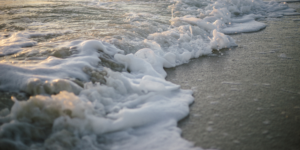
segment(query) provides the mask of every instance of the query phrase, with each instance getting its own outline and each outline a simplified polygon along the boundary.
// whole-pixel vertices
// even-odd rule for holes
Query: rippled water
[[[55,51],[57,47],[67,41],[78,40],[99,39],[108,41],[114,39],[122,39],[122,36],[130,40],[140,41],[146,38],[151,33],[157,32],[157,30],[164,28],[165,30],[168,26],[170,17],[170,11],[166,8],[169,3],[165,2],[159,2],[155,3],[151,2],[135,1],[110,1],[106,2],[74,1],[3,1],[4,5],[1,6],[1,33],[7,36],[14,32],[26,31],[42,33],[47,33],[49,35],[33,37],[31,39],[39,43],[33,47],[24,47],[23,53],[0,58],[2,62],[15,60],[13,63],[17,63],[20,59],[23,60],[29,55],[33,55],[41,57],[45,57],[49,56],[51,52]],[[135,52],[138,48],[129,44],[125,45],[126,53]],[[133,24],[129,21],[136,19],[137,23]],[[142,23],[146,21],[148,23]]]

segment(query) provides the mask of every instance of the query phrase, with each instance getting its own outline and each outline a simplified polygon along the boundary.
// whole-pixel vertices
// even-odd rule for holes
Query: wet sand
[[[184,138],[195,143],[195,145],[206,149],[235,150],[300,150],[300,20],[300,16],[288,16],[281,18],[268,19],[264,21],[268,26],[264,30],[255,33],[232,35],[239,47],[219,51],[214,53],[214,55],[202,57],[193,60],[187,64],[182,65],[175,68],[166,69],[168,75],[167,80],[180,85],[185,89],[190,89],[194,90],[195,101],[191,106],[190,115],[179,123]],[[299,6],[298,2],[291,5]]]

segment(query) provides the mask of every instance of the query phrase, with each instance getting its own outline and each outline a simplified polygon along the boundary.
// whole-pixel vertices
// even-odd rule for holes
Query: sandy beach
[[[253,33],[232,35],[239,47],[217,51],[212,55],[195,59],[188,63],[171,69],[166,69],[168,74],[167,80],[180,85],[185,89],[192,89],[194,92],[195,102],[190,106],[191,111],[189,116],[180,122],[179,126],[182,130],[182,136],[186,139],[195,143],[195,145],[206,149],[235,150],[295,150],[300,149],[300,75],[300,25],[299,16],[286,16],[282,18],[269,18],[261,22],[267,23],[267,28],[261,31]],[[290,7],[295,7],[299,13],[299,3],[290,3]]]

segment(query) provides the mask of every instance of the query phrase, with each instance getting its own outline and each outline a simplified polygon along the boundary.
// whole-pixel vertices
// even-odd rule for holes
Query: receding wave
[[[28,1],[23,3],[4,1],[0,11],[0,91],[17,92],[25,95],[23,99],[12,98],[14,105],[10,108],[1,108],[0,115],[0,146],[9,149],[61,150],[66,149],[127,149],[136,150],[159,149],[163,150],[168,149],[178,150],[201,149],[181,138],[177,122],[189,114],[189,106],[193,101],[192,90],[182,90],[179,86],[165,80],[166,74],[164,69],[188,63],[190,59],[211,54],[213,50],[219,50],[237,46],[235,42],[229,35],[250,32],[255,32],[266,28],[266,24],[258,21],[268,17],[279,17],[296,13],[284,3],[266,2],[259,0],[213,0],[131,1],[98,1],[94,0],[76,1],[46,1]]]

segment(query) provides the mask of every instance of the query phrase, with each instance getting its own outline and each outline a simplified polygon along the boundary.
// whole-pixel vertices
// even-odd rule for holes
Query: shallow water
[[[18,5],[18,0],[14,2],[6,2],[1,7],[1,29],[3,36],[10,36],[12,33],[25,30],[37,33],[43,33],[47,35],[31,37],[32,40],[38,42],[34,47],[23,48],[22,51],[27,51],[22,53],[22,57],[28,53],[39,53],[38,56],[43,57],[47,57],[49,52],[55,51],[57,47],[67,41],[95,39],[105,40],[109,40],[115,37],[120,40],[125,34],[127,38],[134,38],[134,40],[145,38],[144,36],[157,31],[159,25],[161,24],[166,26],[170,17],[170,12],[165,9],[166,5],[164,2],[156,3],[139,2],[132,1],[127,1],[105,2],[98,4],[100,2],[82,1],[19,1],[23,3]],[[147,19],[147,23],[144,27],[140,27],[144,24],[132,24],[129,22],[132,18],[137,20],[140,19],[141,21]],[[145,30],[143,33],[136,33],[135,30],[141,30],[141,28]],[[18,58],[20,54],[11,56],[8,59]],[[152,12],[160,12],[154,15]],[[129,49],[127,53],[130,53]]]
[[[300,63],[299,61],[300,55],[299,46],[299,22],[292,21],[300,16],[287,16],[289,17],[267,19],[265,22],[268,26],[265,30],[253,33],[236,35],[232,36],[236,41],[239,46],[230,50],[223,50],[213,56],[203,57],[200,59],[193,59],[190,63],[173,68],[167,69],[168,74],[167,80],[180,85],[184,88],[193,90],[195,99],[193,104],[190,107],[190,115],[178,124],[182,130],[182,135],[185,139],[195,142],[195,145],[209,149],[238,150],[250,150],[254,149],[259,150],[271,149],[275,150],[288,149],[299,149],[300,145],[298,141],[300,140],[299,128],[300,122],[299,118],[300,80],[298,76]]]
[[[0,145],[9,149],[201,149],[181,138],[177,122],[189,114],[189,106],[193,101],[192,90],[183,90],[177,85],[165,80],[166,74],[164,68],[170,68],[186,63],[191,59],[206,55],[214,55],[212,51],[218,51],[222,49],[237,46],[233,38],[225,34],[234,34],[259,31],[266,28],[266,24],[258,21],[266,18],[279,17],[286,15],[300,15],[283,3],[243,0],[197,1],[193,0],[163,1],[108,1],[84,0],[62,1],[58,0],[32,1],[11,1],[1,0],[0,13],[0,90],[5,94],[1,107]],[[14,103],[12,108],[7,95],[13,95],[19,99],[12,98]]]

